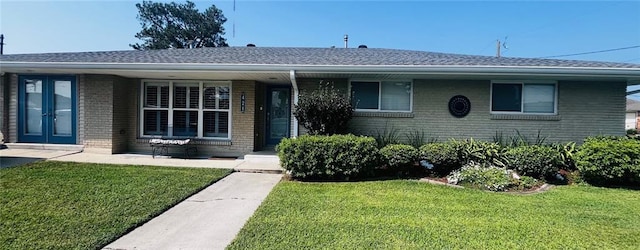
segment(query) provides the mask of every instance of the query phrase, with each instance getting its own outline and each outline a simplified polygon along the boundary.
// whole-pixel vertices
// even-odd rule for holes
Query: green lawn
[[[231,170],[137,166],[128,166],[58,162],[39,162],[19,167],[0,169],[0,249],[95,249],[103,246],[169,208],[190,195],[227,175]]]
[[[579,186],[560,186],[544,193],[532,195],[520,195],[453,188],[412,181],[395,180],[391,181],[340,183],[315,183],[283,182],[278,184],[263,204],[245,226],[229,248],[234,249],[638,249],[640,245],[640,191]]]

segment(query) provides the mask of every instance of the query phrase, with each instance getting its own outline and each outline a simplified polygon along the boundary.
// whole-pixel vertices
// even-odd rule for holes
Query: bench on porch
[[[150,138],[149,143],[152,148],[153,158],[157,155],[169,156],[169,152],[168,151],[169,147],[178,147],[184,150],[186,158],[190,158],[192,151],[195,153],[198,151],[196,145],[191,143],[191,139],[186,139],[182,140],[178,139],[164,139],[156,138],[151,140]]]

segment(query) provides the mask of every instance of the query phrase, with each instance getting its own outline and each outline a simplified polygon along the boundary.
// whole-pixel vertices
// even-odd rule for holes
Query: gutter
[[[252,71],[280,73],[288,71],[295,70],[297,74],[314,73],[376,73],[405,74],[446,75],[456,74],[463,75],[529,75],[554,76],[569,76],[618,77],[640,78],[640,68],[557,67],[521,66],[453,66],[409,65],[311,65],[277,64],[272,65],[262,64],[216,64],[150,63],[79,63],[57,62],[5,62],[0,62],[0,68],[2,72],[11,72],[11,70],[37,70],[42,69],[73,70],[100,70],[109,71],[113,70],[134,71],[193,71],[247,72]]]
[[[293,88],[294,92],[292,93],[294,94],[293,99],[293,104],[296,105],[298,104],[299,95],[299,91],[295,75],[295,70],[290,70],[290,78]],[[292,137],[295,138],[298,136],[299,131],[299,124],[298,119],[294,116],[292,111],[293,121],[293,132]]]

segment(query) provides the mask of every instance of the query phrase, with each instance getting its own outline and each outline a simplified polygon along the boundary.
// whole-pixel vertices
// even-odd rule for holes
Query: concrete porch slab
[[[28,163],[37,161],[55,158],[78,153],[80,151],[56,150],[27,149],[13,148],[15,147],[8,147],[10,148],[0,150],[0,167],[11,167]]]
[[[241,160],[230,159],[218,160],[212,160],[199,158],[191,159],[167,158],[158,157],[154,158],[150,155],[144,154],[106,154],[86,152],[55,158],[51,160],[58,161],[83,162],[94,163],[112,164],[135,165],[167,166],[176,167],[216,168],[233,169],[244,162]]]

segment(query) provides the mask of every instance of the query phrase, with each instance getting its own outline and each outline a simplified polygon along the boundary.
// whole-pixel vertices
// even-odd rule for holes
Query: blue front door
[[[267,113],[266,120],[266,145],[276,145],[283,139],[281,138],[289,137],[290,131],[290,122],[291,118],[290,115],[291,111],[290,96],[290,89],[285,87],[270,87],[267,91],[267,102],[266,109]]]
[[[76,144],[76,81],[74,76],[19,76],[19,86],[18,135],[18,141],[23,142],[69,144]]]

